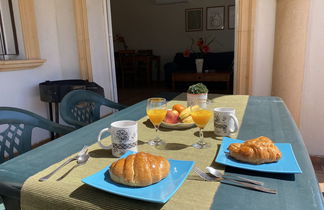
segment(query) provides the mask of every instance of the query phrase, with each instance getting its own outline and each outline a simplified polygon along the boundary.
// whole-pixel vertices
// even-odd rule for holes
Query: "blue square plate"
[[[299,166],[292,149],[291,144],[287,143],[275,143],[275,144],[281,152],[282,156],[280,160],[276,162],[257,165],[246,163],[240,162],[228,157],[228,152],[227,147],[232,143],[243,143],[244,141],[237,139],[233,139],[226,137],[224,137],[218,154],[216,158],[216,162],[226,165],[230,166],[244,169],[264,172],[279,173],[303,173]]]
[[[140,200],[157,203],[164,203],[168,201],[179,188],[182,184],[190,172],[194,164],[194,161],[189,161],[175,160],[169,159],[170,166],[170,170],[169,174],[166,178],[155,184],[144,187],[133,187],[120,184],[116,183],[111,180],[108,170],[109,170],[109,166],[94,174],[81,180],[82,182],[96,188],[118,195]],[[131,154],[135,153],[130,151],[126,153],[120,158],[124,158]]]

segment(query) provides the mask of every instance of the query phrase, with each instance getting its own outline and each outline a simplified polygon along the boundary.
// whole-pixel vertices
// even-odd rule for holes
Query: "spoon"
[[[71,162],[78,159],[78,157],[85,154],[88,150],[88,146],[85,145],[79,153],[75,156],[69,159],[53,171],[47,175],[39,179],[40,182],[44,181],[51,177],[53,175],[59,170],[66,165]]]
[[[75,168],[86,163],[87,162],[89,158],[89,154],[85,153],[86,154],[80,155],[77,159],[77,164],[76,164],[64,174],[55,181],[59,181],[61,180],[66,176]]]
[[[214,168],[210,167],[206,167],[206,168],[210,174],[214,175],[216,177],[224,179],[235,180],[243,181],[253,184],[263,186],[264,184],[265,183],[253,180],[238,176],[228,175],[223,175],[221,172]],[[233,177],[231,178],[228,177]]]

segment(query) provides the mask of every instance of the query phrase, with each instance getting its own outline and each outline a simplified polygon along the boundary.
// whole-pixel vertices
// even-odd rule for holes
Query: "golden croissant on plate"
[[[153,184],[158,182],[168,176],[169,171],[170,167],[169,161],[163,157],[150,154],[148,153],[140,152],[135,154],[130,155],[125,158],[120,159],[114,162],[110,167],[109,171],[111,179],[116,182],[126,185],[133,186],[145,186]]]
[[[259,138],[253,139],[248,140],[243,143],[234,143],[230,144],[228,148],[229,152],[229,155],[233,158],[240,161],[249,163],[254,164],[260,164],[274,162],[278,161],[281,157],[282,155],[280,151],[273,143],[268,137],[260,136]]]

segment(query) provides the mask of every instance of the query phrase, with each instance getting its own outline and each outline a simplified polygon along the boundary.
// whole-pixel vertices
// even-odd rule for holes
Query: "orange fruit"
[[[178,104],[174,104],[176,105],[173,105],[172,109],[178,111],[178,113],[180,113],[187,107],[182,106],[184,105]]]

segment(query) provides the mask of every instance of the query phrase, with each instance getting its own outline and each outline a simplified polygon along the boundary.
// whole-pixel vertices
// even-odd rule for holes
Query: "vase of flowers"
[[[202,73],[203,68],[203,64],[204,60],[203,58],[196,58],[195,61],[197,73]]]
[[[208,96],[208,88],[202,83],[198,83],[190,86],[189,87],[187,91],[187,106],[192,106],[195,101],[199,101],[199,105],[204,108],[206,107],[206,104]]]
[[[203,71],[203,65],[204,59],[203,61],[204,54],[207,54],[210,50],[210,49],[209,45],[215,40],[213,39],[208,42],[206,41],[201,37],[196,41],[192,38],[191,41],[191,45],[190,49],[185,49],[184,53],[183,51],[183,56],[185,57],[189,57],[192,52],[194,52],[193,49],[194,44],[198,49],[200,51],[197,53],[195,53],[195,61],[197,73],[202,73]]]

